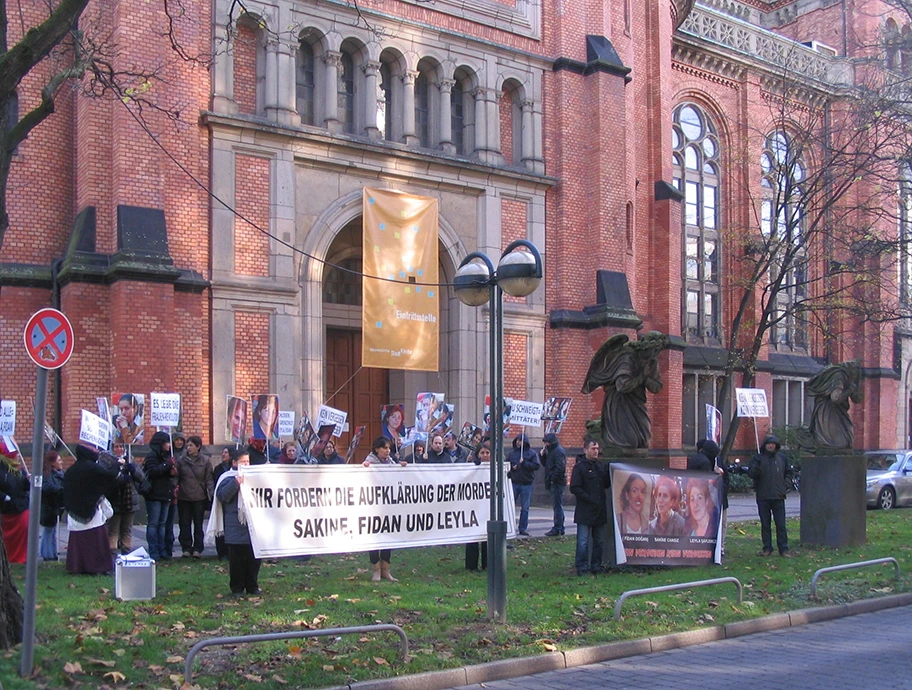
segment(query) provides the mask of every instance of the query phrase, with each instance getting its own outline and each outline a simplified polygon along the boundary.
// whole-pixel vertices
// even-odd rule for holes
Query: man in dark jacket
[[[722,475],[721,506],[723,553],[727,519],[729,479],[728,475],[721,466],[717,459],[720,449],[716,442],[710,439],[702,439],[696,444],[697,453],[688,457],[687,462],[687,469],[696,471],[711,472]]]
[[[434,433],[431,438],[426,459],[419,461],[431,464],[446,464],[451,462],[449,457],[446,452],[444,439],[442,434]]]
[[[577,456],[575,465],[571,474],[570,491],[576,498],[576,507],[573,519],[577,526],[575,566],[579,577],[588,573],[597,574],[602,571],[602,545],[604,528],[608,520],[608,515],[605,491],[610,484],[608,467],[598,459],[600,450],[599,442],[594,437],[586,437],[583,445],[584,453]]]
[[[785,455],[780,452],[780,444],[775,436],[769,435],[764,440],[761,452],[754,456],[748,470],[748,476],[753,479],[761,525],[762,551],[757,554],[764,557],[772,555],[771,518],[775,520],[777,545],[780,555],[789,558],[789,552],[786,523],[785,500],[791,477],[791,467]]]
[[[455,435],[451,430],[444,435],[444,451],[451,463],[465,463],[468,459],[468,454],[464,447],[458,445]]]
[[[528,520],[535,472],[539,469],[540,465],[538,454],[531,446],[526,435],[521,433],[513,440],[513,448],[506,460],[510,466],[509,476],[512,481],[515,502],[520,504],[520,518],[518,528],[518,533],[523,536],[529,536],[528,529]]]
[[[154,434],[149,444],[150,452],[144,460],[142,470],[150,481],[150,490],[144,495],[147,511],[147,540],[149,555],[156,560],[171,560],[171,548],[166,539],[166,525],[174,492],[173,488],[177,475],[176,463],[171,455],[170,437],[167,433],[159,431]]]
[[[551,530],[546,532],[545,536],[557,536],[565,534],[564,522],[565,518],[562,503],[562,499],[566,484],[566,455],[564,450],[560,445],[557,435],[553,433],[545,434],[543,439],[544,445],[542,452],[542,461],[545,471],[544,479],[546,488],[550,493],[552,499],[553,517],[553,526]]]

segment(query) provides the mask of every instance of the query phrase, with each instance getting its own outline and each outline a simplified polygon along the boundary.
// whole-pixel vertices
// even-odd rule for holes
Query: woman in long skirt
[[[74,574],[94,574],[107,573],[113,570],[113,561],[109,546],[106,521],[114,512],[105,496],[116,487],[117,471],[106,469],[97,463],[98,453],[80,444],[75,449],[76,461],[64,474],[64,505],[66,510],[69,535],[66,570]]]

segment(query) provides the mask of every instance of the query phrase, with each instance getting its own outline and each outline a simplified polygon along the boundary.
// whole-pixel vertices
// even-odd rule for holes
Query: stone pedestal
[[[860,546],[866,543],[866,463],[863,456],[819,456],[801,459],[801,481],[800,540],[803,545],[816,545],[834,547]]]

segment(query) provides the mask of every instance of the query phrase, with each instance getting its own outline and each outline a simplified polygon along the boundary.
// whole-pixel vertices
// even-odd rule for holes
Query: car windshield
[[[898,470],[901,464],[903,456],[893,453],[888,454],[873,454],[867,456],[867,469],[872,470],[883,470],[894,471]]]

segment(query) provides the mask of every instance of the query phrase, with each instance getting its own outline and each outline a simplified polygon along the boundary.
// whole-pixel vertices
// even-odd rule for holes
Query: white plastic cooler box
[[[127,556],[118,556],[115,563],[115,597],[121,601],[134,600],[145,600],[154,599],[156,592],[156,568],[155,561],[148,557],[137,557],[131,554]]]

